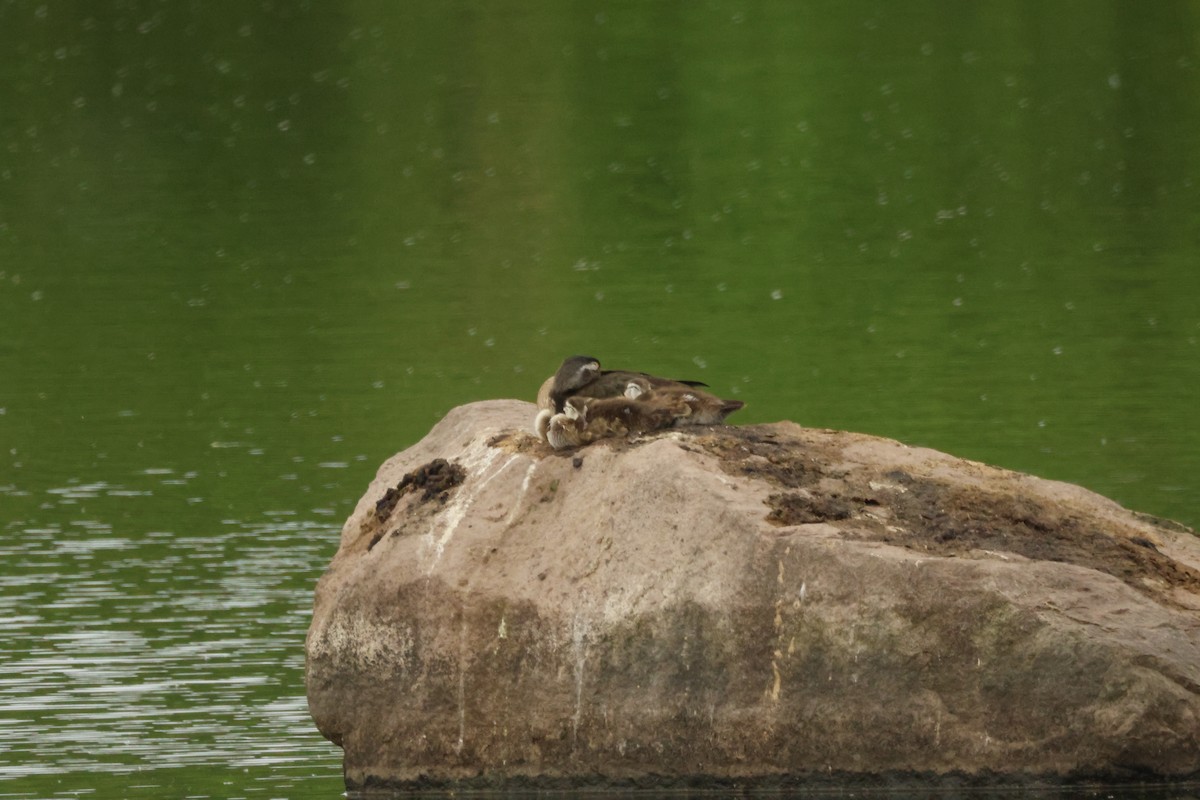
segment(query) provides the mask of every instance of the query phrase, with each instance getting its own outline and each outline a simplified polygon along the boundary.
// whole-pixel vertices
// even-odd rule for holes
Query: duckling
[[[585,425],[578,407],[567,402],[564,406],[564,411],[557,413],[551,408],[542,408],[535,419],[535,428],[539,436],[556,450],[584,444],[583,435]]]
[[[656,399],[651,398],[632,400],[624,397],[594,398],[576,396],[566,399],[563,412],[546,417],[544,438],[555,449],[578,446],[604,438],[651,432],[671,427],[678,419],[692,414],[686,402],[677,397],[666,396]]]
[[[534,421],[534,430],[541,439],[549,441],[548,435],[551,428],[551,420],[564,411],[564,401],[568,395],[595,379],[599,372],[599,360],[585,355],[575,355],[564,360],[555,374],[546,379],[539,389],[536,404],[539,409]],[[564,420],[557,420],[554,427],[555,435],[561,437],[564,424]],[[564,444],[557,447],[568,446]]]
[[[723,423],[726,417],[745,406],[744,402],[739,400],[726,400],[693,387],[666,387],[655,390],[648,395],[648,399],[659,401],[682,411],[675,418],[673,423],[675,427],[694,425],[707,425]]]
[[[538,421],[543,423],[538,432],[547,443],[556,450],[588,443],[584,439],[585,426],[575,406],[566,405],[563,412],[555,413],[549,409],[545,409],[538,413]]]
[[[534,420],[534,430],[538,437],[544,441],[548,441],[548,432],[551,419],[555,416],[553,409],[549,408],[540,408]]]
[[[603,438],[641,434],[677,427],[719,424],[730,414],[745,406],[741,400],[725,400],[692,387],[668,387],[641,393],[636,398],[622,397],[595,398],[578,395],[565,399],[562,412],[555,414],[552,409],[542,408],[534,422],[538,435],[555,449],[581,446]]]

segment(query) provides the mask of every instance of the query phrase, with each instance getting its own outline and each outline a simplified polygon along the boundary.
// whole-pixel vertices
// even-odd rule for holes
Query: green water
[[[1023,3],[561,2],[0,2],[0,616],[0,797],[331,797],[341,793],[339,752],[312,729],[303,697],[303,643],[313,584],[335,550],[339,527],[382,459],[420,438],[450,407],[476,399],[532,396],[564,355],[585,351],[612,365],[699,379],[748,404],[731,422],[778,421],[868,432],[1086,486],[1148,513],[1200,525],[1200,263],[1200,5],[1192,1]]]

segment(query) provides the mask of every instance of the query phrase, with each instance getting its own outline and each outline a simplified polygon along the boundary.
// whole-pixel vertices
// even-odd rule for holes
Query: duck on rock
[[[717,424],[745,405],[742,401],[722,399],[698,388],[707,385],[701,382],[667,379],[641,372],[617,370],[601,370],[599,361],[593,357],[578,355],[565,359],[555,374],[544,382],[538,396],[539,411],[535,421],[535,429],[540,437],[556,449],[581,446],[606,437],[637,435],[679,426]]]

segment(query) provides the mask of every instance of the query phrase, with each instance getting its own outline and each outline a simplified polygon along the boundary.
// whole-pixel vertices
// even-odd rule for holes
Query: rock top
[[[321,733],[343,748],[347,787],[508,786],[803,784],[831,779],[964,781],[1182,779],[1200,777],[1200,539],[1183,526],[1133,513],[1089,491],[870,436],[777,424],[670,431],[633,440],[610,439],[573,451],[552,451],[528,430],[537,408],[519,401],[487,401],[453,409],[423,440],[385,462],[343,529],[339,550],[319,583],[306,647],[309,709]]]

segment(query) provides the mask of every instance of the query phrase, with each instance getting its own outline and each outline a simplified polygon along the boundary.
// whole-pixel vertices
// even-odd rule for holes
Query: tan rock
[[[386,461],[345,526],[337,555],[318,585],[306,650],[309,707],[320,731],[343,748],[347,786],[489,785],[526,780],[542,785],[691,783],[704,780],[779,783],[878,776],[1177,778],[1200,773],[1200,540],[1184,527],[1136,514],[1086,490],[864,435],[778,425],[677,429],[636,440],[608,439],[578,450],[555,452],[526,431],[537,409],[527,402],[489,401],[456,408],[419,443]]]

